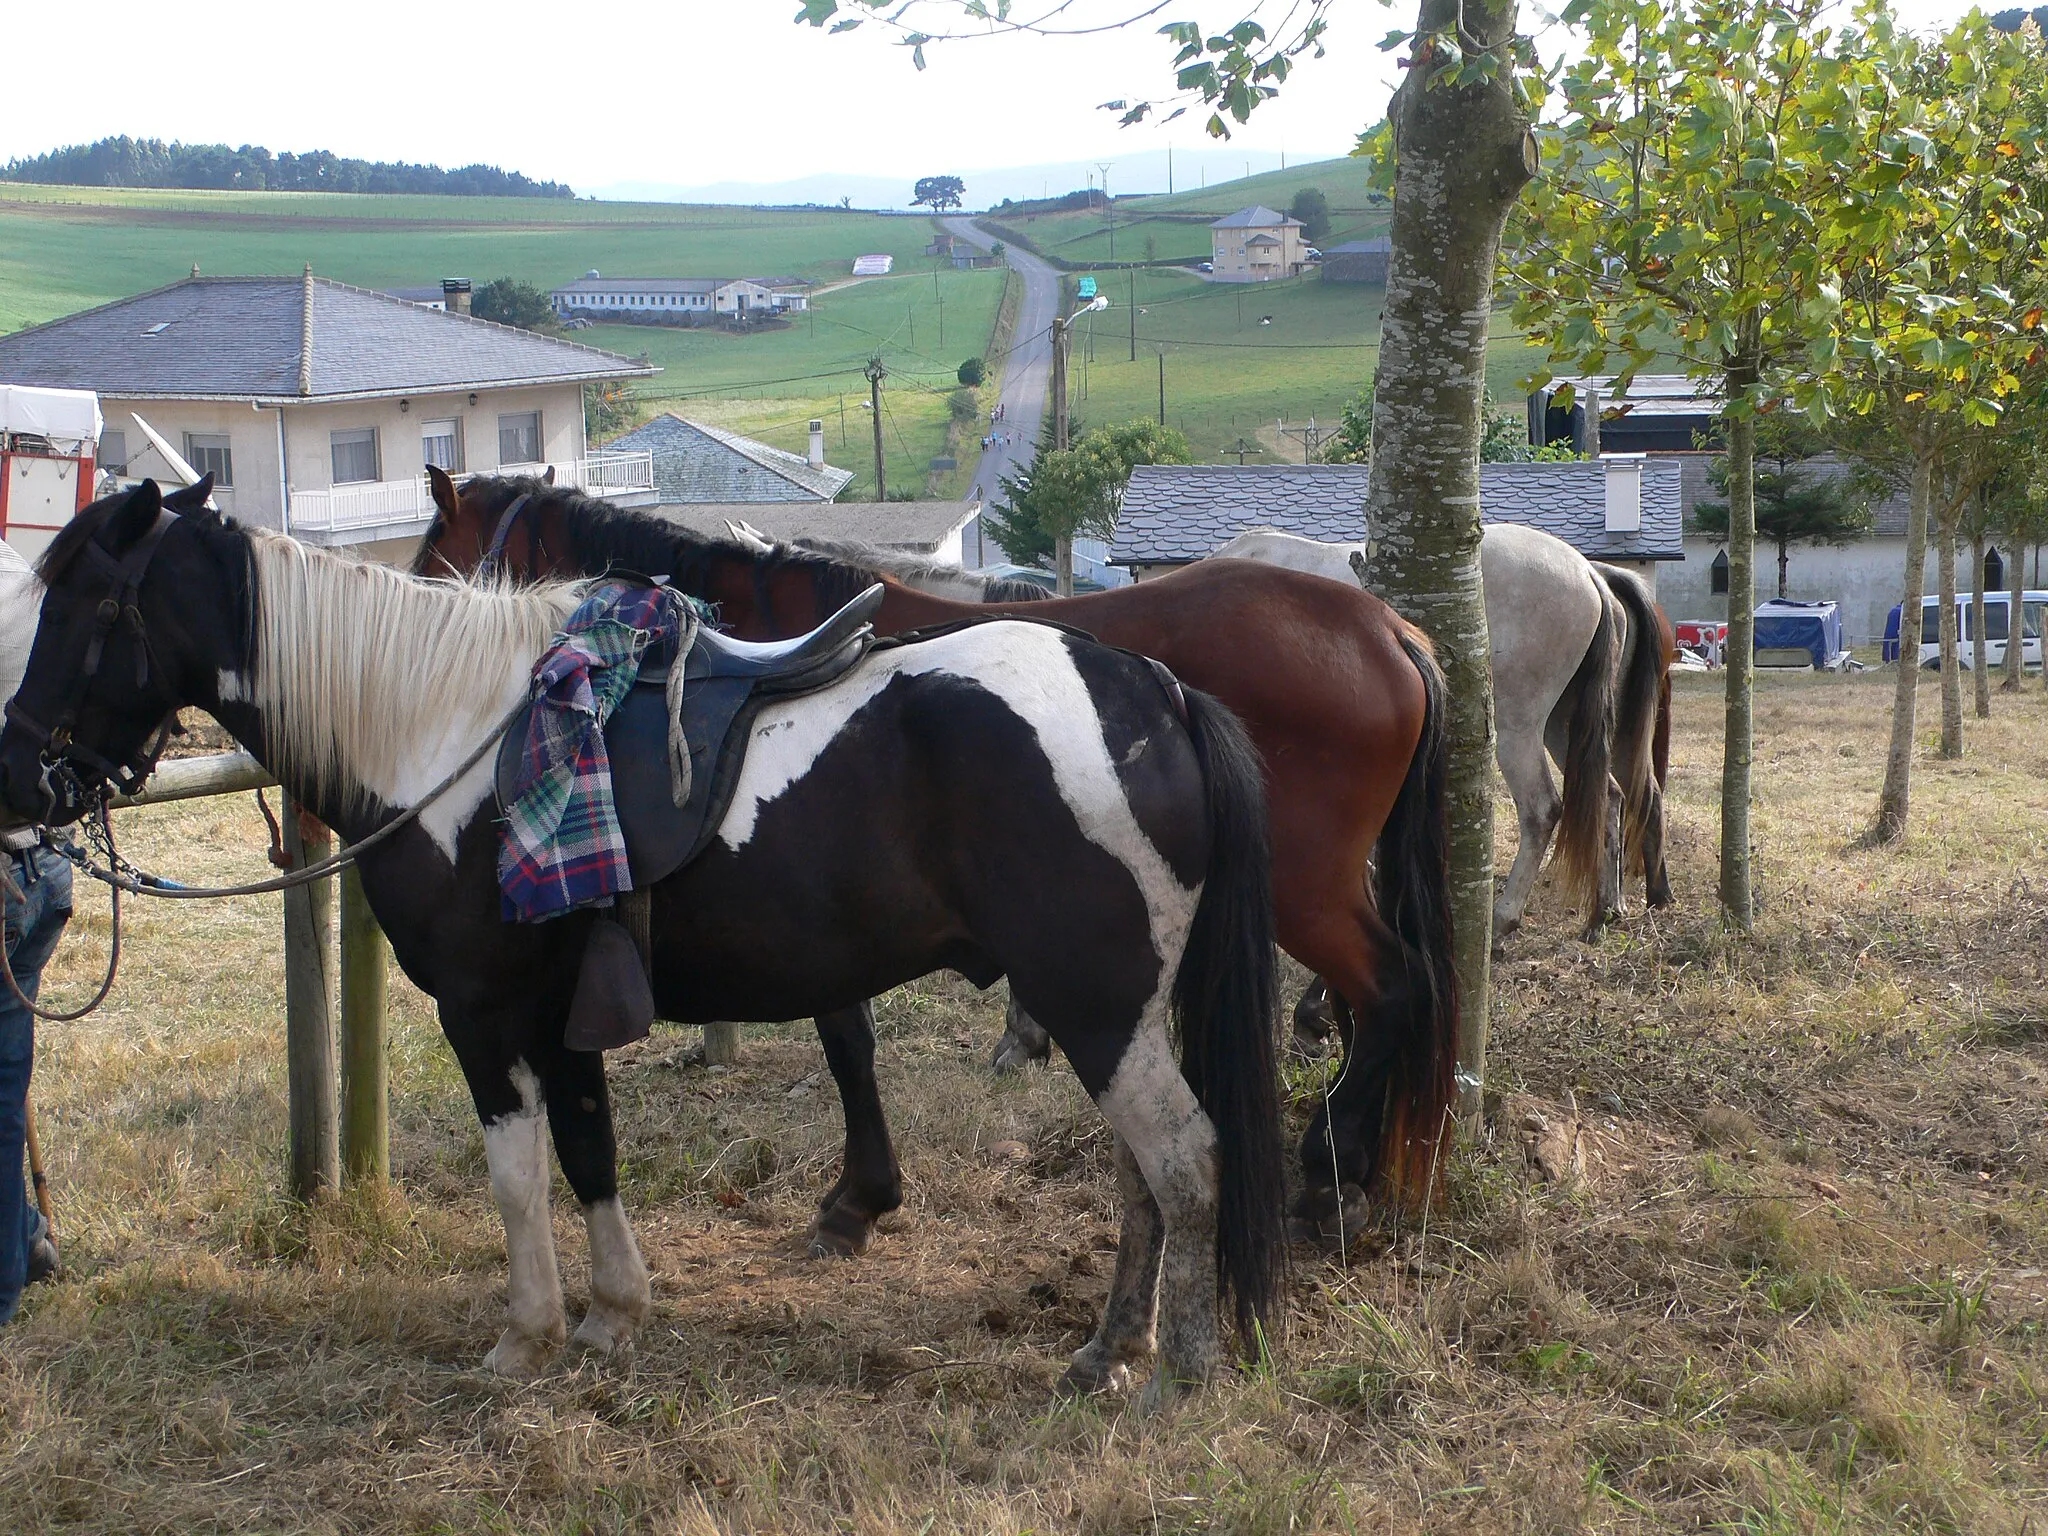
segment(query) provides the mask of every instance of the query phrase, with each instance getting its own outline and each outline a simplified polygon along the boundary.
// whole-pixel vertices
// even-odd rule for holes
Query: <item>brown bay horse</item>
[[[1207,562],[1137,586],[1030,604],[961,602],[889,581],[875,628],[885,635],[1001,614],[1055,620],[1166,664],[1180,679],[1220,699],[1241,719],[1262,759],[1270,801],[1277,931],[1281,947],[1334,986],[1346,1052],[1344,1066],[1302,1141],[1302,1216],[1323,1230],[1352,1230],[1368,1197],[1408,1206],[1425,1202],[1454,1098],[1455,1003],[1449,915],[1442,678],[1426,638],[1379,600],[1354,587],[1247,562]],[[438,514],[415,555],[415,571],[469,574],[488,564],[520,580],[619,571],[662,578],[714,606],[718,623],[742,639],[778,639],[806,631],[876,579],[873,572],[823,554],[782,546],[767,550],[699,535],[657,515],[633,512],[534,480],[477,477],[462,487],[430,470]],[[814,1252],[855,1253],[867,1245],[875,1219],[900,1204],[900,1175],[874,1080],[872,1012],[859,1008],[816,1021],[847,1114],[845,1164],[813,1227]]]

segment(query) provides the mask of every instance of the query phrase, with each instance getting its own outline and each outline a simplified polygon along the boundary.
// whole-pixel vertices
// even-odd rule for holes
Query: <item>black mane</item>
[[[765,582],[776,574],[794,570],[810,577],[820,613],[835,610],[863,592],[881,573],[852,562],[780,542],[766,549],[747,543],[710,536],[642,511],[620,507],[570,487],[549,485],[532,477],[475,477],[461,488],[465,501],[475,497],[491,525],[516,496],[526,494],[533,512],[558,511],[578,570],[597,572],[612,569],[666,579],[690,596],[708,596],[719,567],[733,564],[752,569],[761,606],[767,608]]]

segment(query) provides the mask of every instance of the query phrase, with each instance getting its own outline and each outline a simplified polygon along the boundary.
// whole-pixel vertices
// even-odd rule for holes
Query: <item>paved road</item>
[[[995,428],[1008,442],[982,451],[972,480],[973,494],[987,502],[998,494],[1002,477],[1013,476],[1030,462],[1049,401],[1050,330],[1058,311],[1059,271],[1034,255],[1011,246],[1006,248],[1007,264],[1023,278],[1023,292],[1009,355],[990,367],[1002,370],[1001,402],[1006,408],[1005,418]],[[978,519],[964,533],[964,556],[970,566],[1005,563],[1007,557],[992,540],[983,541]],[[996,238],[976,228],[968,216],[945,219],[944,226],[959,239],[987,251]]]

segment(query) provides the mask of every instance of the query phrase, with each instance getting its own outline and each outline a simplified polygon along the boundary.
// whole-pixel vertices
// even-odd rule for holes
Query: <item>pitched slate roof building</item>
[[[0,382],[94,390],[107,420],[98,462],[107,470],[175,481],[176,473],[134,424],[137,413],[195,469],[215,473],[218,504],[245,521],[325,544],[358,544],[415,539],[434,514],[423,475],[427,463],[459,471],[556,472],[556,478],[632,504],[653,500],[650,459],[587,454],[583,415],[584,384],[651,376],[660,371],[624,357],[317,277],[309,269],[299,277],[196,277],[0,338]]]
[[[1262,526],[1327,542],[1357,542],[1368,536],[1363,513],[1370,467],[1362,465],[1154,465],[1134,469],[1124,497],[1109,560],[1130,567],[1139,578],[1203,558],[1241,532]],[[1600,462],[1481,464],[1482,516],[1488,521],[1525,524],[1557,535],[1589,557],[1635,569],[1654,584],[1657,564],[1683,559],[1677,464],[1617,456]]]
[[[773,541],[785,542],[803,538],[837,539],[913,554],[956,566],[963,563],[963,530],[981,508],[978,501],[910,501],[830,503],[808,502],[666,505],[655,508],[656,514],[715,539],[729,537],[728,522],[744,522]]]
[[[812,502],[833,500],[854,477],[852,471],[825,464],[822,421],[811,422],[809,457],[788,452],[731,431],[688,420],[670,411],[613,441],[608,451],[651,454],[656,498],[661,504]]]
[[[1299,275],[1306,265],[1302,222],[1262,205],[1254,205],[1212,222],[1212,276],[1219,281],[1256,282]]]

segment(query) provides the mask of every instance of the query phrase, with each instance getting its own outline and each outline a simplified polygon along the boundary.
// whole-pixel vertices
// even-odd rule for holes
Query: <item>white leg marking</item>
[[[514,1064],[510,1076],[521,1097],[521,1107],[486,1126],[484,1136],[492,1187],[506,1231],[509,1278],[508,1327],[485,1360],[485,1368],[516,1377],[536,1374],[561,1345],[566,1332],[559,1272],[555,1256],[550,1215],[546,1125],[536,1075],[522,1062]]]
[[[629,1342],[632,1334],[651,1309],[651,1296],[648,1272],[620,1200],[616,1196],[584,1207],[591,1254],[591,1307],[575,1334],[575,1343],[604,1355]]]
[[[1115,1130],[1125,1141],[1156,1201],[1165,1229],[1158,1281],[1159,1367],[1145,1393],[1144,1405],[1153,1409],[1183,1386],[1207,1381],[1222,1356],[1217,1324],[1216,1233],[1218,1195],[1217,1134],[1174,1061],[1164,1026],[1162,997],[1148,1013],[1098,1103]],[[1102,1333],[1112,1334],[1112,1316],[1106,1311]]]

